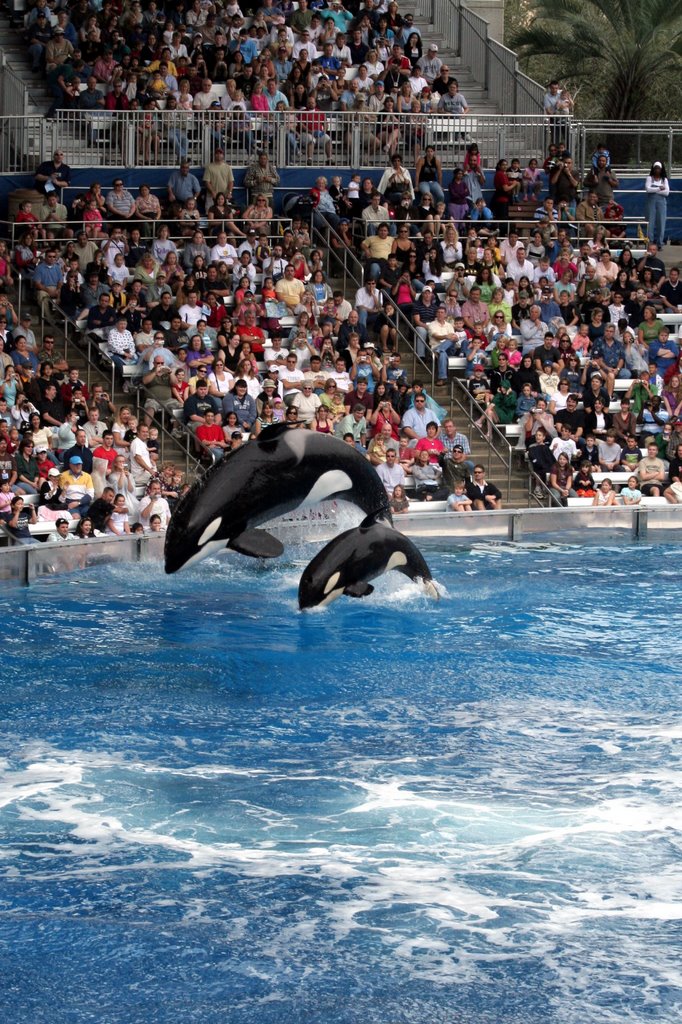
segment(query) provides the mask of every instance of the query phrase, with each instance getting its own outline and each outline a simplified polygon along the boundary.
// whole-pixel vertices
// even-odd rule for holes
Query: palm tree
[[[568,79],[580,83],[594,98],[601,117],[611,120],[641,120],[652,116],[662,94],[668,97],[659,113],[673,110],[675,101],[670,93],[679,93],[682,80],[682,0],[535,0],[527,24],[512,33],[511,42],[521,58],[550,56],[554,61],[554,77]]]

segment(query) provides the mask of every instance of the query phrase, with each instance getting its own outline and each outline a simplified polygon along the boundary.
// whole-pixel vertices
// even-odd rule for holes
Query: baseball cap
[[[54,467],[49,470],[48,475],[49,476],[60,476],[60,470],[55,467]]]
[[[83,459],[79,456],[75,455],[70,458],[69,461],[70,464],[81,464],[82,466]]]
[[[464,453],[464,449],[462,445],[456,445],[454,446],[453,447],[453,451],[460,452]]]
[[[68,525],[69,521],[66,519],[62,517],[61,517],[57,519],[55,523],[56,527],[66,524]]]
[[[484,368],[483,364],[478,363],[480,364],[475,364],[473,368],[475,372],[476,371],[481,370],[481,372]]]
[[[428,51],[438,52],[438,45],[435,43],[430,43],[428,47]]]
[[[35,448],[35,453],[38,454],[43,453],[47,453],[48,449],[47,446],[42,445],[44,446],[39,446]]]
[[[267,379],[263,381],[263,385],[262,385],[264,389],[270,387],[276,387],[275,382],[269,379]]]

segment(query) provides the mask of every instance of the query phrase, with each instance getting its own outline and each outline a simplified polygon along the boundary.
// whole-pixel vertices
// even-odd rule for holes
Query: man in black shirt
[[[102,294],[99,299],[98,305],[90,309],[87,319],[87,331],[104,330],[114,326],[118,317],[117,311],[110,304],[108,294]]]
[[[452,79],[449,73],[449,68],[445,63],[441,68],[438,76],[433,80],[432,87],[432,91],[440,96],[448,95],[449,90],[449,86]]]
[[[665,277],[665,265],[658,255],[658,247],[655,242],[650,242],[648,246],[646,255],[639,261],[637,269],[641,276],[643,269],[651,269],[654,282],[657,285],[661,279]]]
[[[82,461],[83,472],[91,474],[93,465],[93,457],[92,452],[87,443],[87,435],[83,429],[79,428],[76,432],[76,443],[70,448],[63,452],[62,457],[62,463],[65,468],[68,468],[71,458],[77,455]]]
[[[45,387],[43,400],[39,404],[39,409],[41,417],[41,421],[44,426],[55,427],[60,427],[64,422],[66,415],[64,404],[57,396],[57,388],[55,384],[49,384]]]
[[[582,410],[578,409],[578,401],[576,395],[572,394],[567,397],[566,407],[562,410],[556,413],[554,417],[557,428],[563,424],[567,424],[569,428],[571,439],[577,444],[579,444],[584,434],[584,414]]]
[[[672,267],[669,272],[668,278],[660,288],[659,293],[665,308],[675,312],[682,309],[682,281],[680,281],[679,267]]]
[[[150,311],[150,317],[152,324],[154,330],[158,329],[162,322],[172,323],[173,317],[179,316],[179,312],[177,307],[174,302],[172,294],[165,292],[161,296],[159,303]]]

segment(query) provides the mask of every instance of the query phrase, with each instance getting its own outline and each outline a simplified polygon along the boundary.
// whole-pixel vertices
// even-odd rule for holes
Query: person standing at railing
[[[444,202],[442,165],[433,145],[428,145],[424,153],[417,162],[415,172],[415,181],[419,192],[423,195],[429,194],[438,202]]]
[[[562,89],[558,81],[554,80],[549,83],[548,89],[543,100],[543,111],[552,121],[551,133],[554,141],[558,141],[561,136],[564,118],[572,112],[574,103],[572,97],[568,91]]]

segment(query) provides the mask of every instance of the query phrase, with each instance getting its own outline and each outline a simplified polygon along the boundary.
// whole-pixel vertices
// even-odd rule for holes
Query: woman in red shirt
[[[493,216],[496,221],[505,222],[509,220],[509,205],[513,196],[520,186],[519,182],[512,181],[507,174],[507,161],[502,159],[497,162],[494,180],[494,194],[491,204]],[[508,229],[508,223],[500,223],[500,233],[506,236]]]

